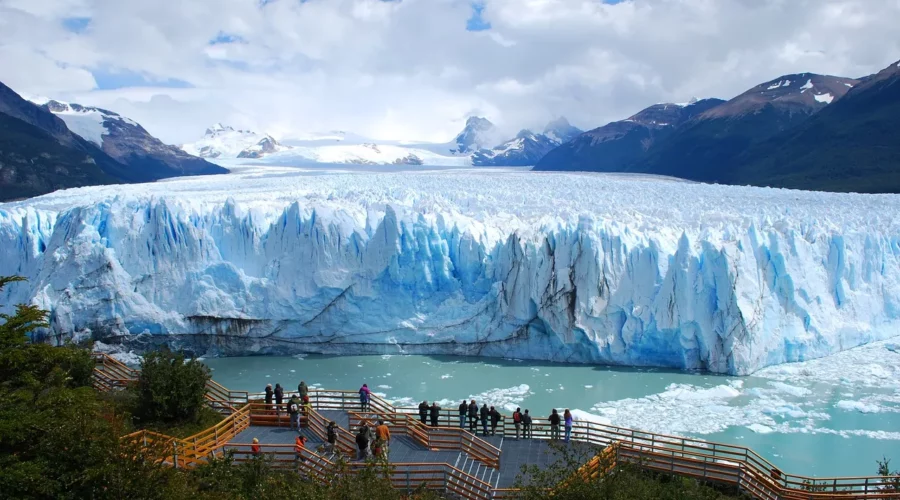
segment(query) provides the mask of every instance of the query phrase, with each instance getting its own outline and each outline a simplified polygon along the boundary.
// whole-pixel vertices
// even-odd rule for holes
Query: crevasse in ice
[[[711,370],[719,373],[746,374],[768,365],[814,358],[898,334],[900,233],[895,222],[900,198],[831,195],[600,176],[462,173],[394,173],[345,175],[271,175],[221,176],[212,180],[82,189],[0,206],[0,275],[19,274],[31,279],[0,292],[0,303],[31,302],[49,309],[55,339],[88,333],[107,342],[168,343],[210,355],[316,352],[333,353],[433,353]]]

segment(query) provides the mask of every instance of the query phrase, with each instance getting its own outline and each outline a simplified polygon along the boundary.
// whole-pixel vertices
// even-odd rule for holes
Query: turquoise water
[[[519,405],[542,417],[555,407],[581,410],[606,419],[613,424],[662,433],[684,435],[750,447],[789,473],[819,476],[875,474],[875,459],[886,455],[900,461],[900,393],[891,383],[854,382],[840,376],[824,373],[830,364],[793,365],[783,373],[765,373],[761,376],[733,377],[649,369],[631,369],[487,359],[431,356],[329,356],[311,355],[304,357],[253,357],[206,359],[216,381],[231,389],[261,392],[267,383],[281,383],[288,391],[295,390],[300,380],[325,388],[355,390],[363,383],[399,406],[414,406],[421,400],[435,401],[447,408],[455,407],[464,397],[504,408],[508,414]],[[879,351],[881,366],[889,372],[900,367],[900,357]],[[867,412],[839,407],[840,402],[859,402]]]

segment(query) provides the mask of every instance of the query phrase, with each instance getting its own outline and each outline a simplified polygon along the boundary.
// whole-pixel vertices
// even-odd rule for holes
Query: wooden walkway
[[[231,450],[239,461],[247,459],[251,440],[258,437],[263,452],[274,457],[276,466],[294,469],[307,478],[326,480],[337,465],[338,456],[318,454],[315,450],[324,441],[327,422],[334,421],[339,425],[337,449],[341,456],[355,458],[356,448],[354,436],[360,425],[373,425],[376,420],[385,420],[392,432],[389,479],[396,488],[409,490],[420,485],[464,499],[483,500],[516,497],[515,482],[524,464],[546,467],[556,459],[549,443],[549,426],[546,419],[534,418],[533,439],[513,440],[505,418],[499,424],[496,436],[478,436],[458,427],[458,419],[448,410],[439,415],[439,427],[428,427],[418,421],[415,408],[397,408],[374,395],[366,412],[360,412],[356,391],[314,390],[310,392],[312,408],[301,420],[301,432],[310,439],[301,461],[296,459],[293,444],[297,431],[291,431],[285,407],[278,411],[262,402],[262,395],[227,389],[210,380],[206,396],[208,404],[228,417],[215,426],[183,440],[142,430],[124,437],[144,446],[155,446],[161,460],[176,467],[193,467]],[[835,500],[900,498],[900,493],[889,486],[894,477],[849,477],[815,478],[785,473],[751,449],[733,445],[652,433],[589,422],[575,422],[570,446],[594,456],[580,468],[577,477],[598,478],[621,464],[728,485],[761,500]],[[138,372],[104,355],[95,356],[94,385],[97,390],[114,391],[135,382]],[[351,473],[367,465],[350,460],[348,467]]]

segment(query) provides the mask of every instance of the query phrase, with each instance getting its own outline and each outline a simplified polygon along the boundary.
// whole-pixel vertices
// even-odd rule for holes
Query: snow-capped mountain
[[[470,154],[482,149],[491,147],[497,143],[496,136],[496,130],[494,124],[485,118],[474,116],[467,119],[464,129],[453,139],[454,148],[449,151],[453,154]]]
[[[182,145],[181,148],[188,153],[204,158],[260,158],[264,156],[286,150],[291,148],[279,143],[268,134],[261,134],[248,130],[237,129],[217,123],[206,130],[204,136],[196,142]]]
[[[856,79],[809,73],[801,73],[782,76],[754,87],[721,105],[704,113],[699,119],[710,119],[739,116],[757,112],[766,106],[779,110],[784,110],[792,114],[808,115],[816,112],[843,96],[860,81]]]
[[[478,166],[530,166],[535,165],[549,152],[558,146],[567,142],[583,131],[571,125],[562,117],[548,123],[541,135],[526,129],[519,132],[514,138],[507,141],[490,149],[482,149],[472,154],[472,164]]]
[[[346,164],[377,165],[420,165],[463,166],[472,164],[470,156],[452,156],[414,145],[382,144],[373,142],[366,142],[359,144],[337,144],[297,146],[268,155],[253,163],[276,165]]]
[[[107,154],[130,168],[133,178],[138,181],[147,181],[176,176],[227,173],[223,168],[191,155],[174,146],[167,145],[153,136],[135,121],[108,110],[50,99],[43,103],[42,107],[62,119],[70,130],[82,138],[99,147]]]

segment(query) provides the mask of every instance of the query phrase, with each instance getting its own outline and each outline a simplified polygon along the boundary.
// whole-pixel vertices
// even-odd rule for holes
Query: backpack
[[[298,405],[294,403],[292,403],[289,407],[289,412],[292,414],[296,414],[298,411]]]
[[[521,421],[521,415],[519,412],[515,412],[514,414],[513,412],[513,422],[516,423],[522,422]]]

